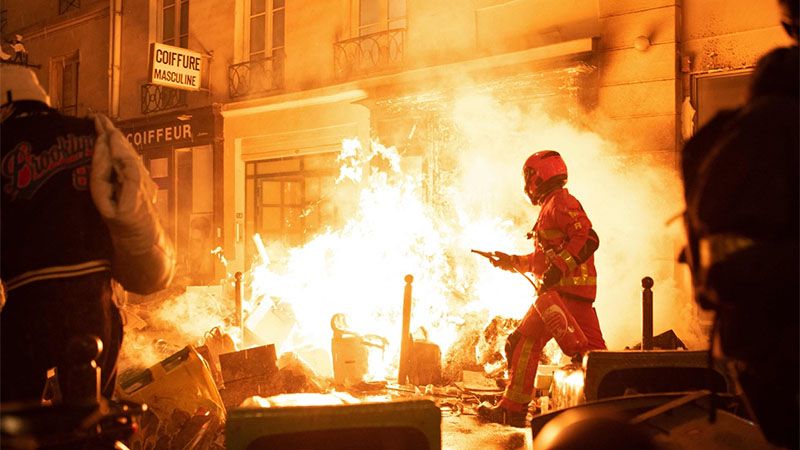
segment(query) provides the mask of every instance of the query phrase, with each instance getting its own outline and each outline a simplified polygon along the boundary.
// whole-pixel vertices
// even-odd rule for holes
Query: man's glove
[[[92,163],[90,181],[90,191],[96,207],[105,220],[121,225],[131,225],[138,221],[142,212],[154,203],[157,188],[144,167],[138,155],[121,132],[115,127],[107,117],[99,114],[95,118],[95,125],[97,136]],[[150,242],[144,244],[149,247]]]
[[[112,263],[112,275],[127,290],[141,294],[148,294],[167,286],[174,272],[175,260],[174,250],[159,222],[154,204],[157,188],[136,152],[121,132],[104,115],[96,115],[95,120],[96,138],[90,174],[90,191],[94,204],[108,227],[114,247],[114,259]]]
[[[509,255],[502,252],[493,252],[494,257],[490,260],[494,266],[504,270],[510,271],[514,271],[515,264],[514,266],[513,256]]]
[[[541,288],[545,289],[549,288],[558,284],[562,277],[563,273],[559,267],[554,264],[551,264],[542,276],[542,283]]]

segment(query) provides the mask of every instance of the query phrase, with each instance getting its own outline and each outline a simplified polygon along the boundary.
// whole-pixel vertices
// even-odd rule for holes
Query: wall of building
[[[47,22],[51,22],[59,19],[59,5],[58,1],[36,2],[25,0],[3,0],[0,4],[0,8],[8,11],[7,18],[6,31],[16,32],[34,25],[42,25]],[[87,0],[87,4],[92,3]]]
[[[734,69],[754,66],[758,58],[772,47],[789,45],[790,40],[780,25],[780,14],[777,0],[754,2],[743,0],[683,0],[683,26],[682,30],[683,46],[683,56],[691,58],[691,72]]]
[[[119,119],[126,120],[141,115],[141,85],[147,82],[148,76],[148,65],[150,36],[149,17],[149,2],[142,1],[138,2],[123,2],[120,51],[121,55],[120,70],[120,96]]]
[[[286,46],[285,77],[285,90],[290,92],[315,88],[336,83],[334,68],[334,42],[350,38],[349,21],[349,3],[345,0],[320,0],[316,1],[306,1],[301,5],[289,3],[286,10],[285,42]]]
[[[600,2],[600,51],[599,62],[598,113],[607,129],[603,134],[616,141],[622,151],[631,154],[647,153],[668,165],[674,164],[677,147],[676,135],[677,125],[676,89],[678,81],[678,19],[680,15],[680,7],[677,0],[636,0],[626,1],[609,0]],[[637,49],[633,44],[640,35],[649,41],[647,48]]]
[[[548,0],[521,0],[512,2],[483,1],[478,4],[475,10],[476,34],[475,38],[478,48],[491,54],[514,51],[588,37],[596,36],[598,31],[598,3],[575,0],[558,1]]]
[[[233,62],[234,22],[234,8],[219,6],[218,2],[211,0],[191,0],[189,8],[189,49],[200,53],[204,56],[203,63],[208,65],[208,70],[202,72],[206,79],[202,83],[206,88],[200,92],[187,92],[187,102],[189,108],[228,101],[227,66]],[[149,82],[149,51],[150,43],[155,42],[158,34],[155,21],[157,4],[155,0],[136,2],[123,2],[121,50],[121,86],[120,119],[125,120],[142,115],[141,108],[141,86]]]
[[[208,92],[190,93],[189,100],[190,108],[213,103],[220,103],[229,101],[227,75],[227,67],[233,62],[234,42],[234,34],[230,31],[234,30],[235,10],[228,2],[223,2],[222,6],[218,0],[191,0],[189,11],[189,48],[204,55],[204,62],[209,65]]]
[[[446,2],[434,2],[422,0],[407,0],[407,11],[408,21],[405,45],[406,64],[410,67],[423,67],[446,63],[474,57],[477,49],[475,35],[476,31],[475,10],[471,8],[453,8]]]
[[[28,63],[32,65],[43,87],[50,92],[50,64],[52,59],[79,52],[78,87],[78,116],[91,112],[108,113],[108,2],[94,2],[84,6],[79,10],[58,16],[58,2],[48,2],[46,8],[39,2],[20,2],[8,1],[8,21],[7,28],[10,34],[19,34],[23,36],[23,42],[28,52]],[[36,14],[41,14],[40,19],[36,21]]]

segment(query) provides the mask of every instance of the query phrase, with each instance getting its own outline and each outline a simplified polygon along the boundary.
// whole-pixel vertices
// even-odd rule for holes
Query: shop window
[[[157,187],[155,207],[161,223],[174,246],[177,260],[176,277],[194,285],[208,284],[213,282],[214,272],[214,257],[211,252],[215,246],[214,235],[214,174],[213,149],[211,145],[177,148],[169,147],[160,147],[146,149],[142,151],[144,164]]]
[[[77,115],[78,96],[79,78],[78,80],[79,56],[79,51],[69,55],[51,59],[50,66],[49,94],[51,101],[51,105],[66,115]]]
[[[359,4],[359,36],[363,36],[382,31],[397,29],[406,27],[406,0],[358,0]]]
[[[722,110],[736,108],[744,104],[747,98],[748,88],[752,75],[752,70],[744,70],[719,73],[693,75],[692,91],[696,115],[696,129],[704,125],[718,112]]]
[[[338,175],[339,166],[335,154],[325,154],[247,162],[245,167],[246,179],[246,234],[249,259],[255,250],[249,237],[258,232],[266,243],[278,241],[290,246],[302,245],[327,226],[334,226],[338,223],[340,210],[332,199],[334,189],[338,189],[335,180]]]
[[[159,41],[165,44],[179,47],[188,48],[189,23],[189,0],[160,0],[159,11]]]

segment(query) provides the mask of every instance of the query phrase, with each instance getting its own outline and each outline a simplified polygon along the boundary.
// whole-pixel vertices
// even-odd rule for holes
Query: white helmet
[[[39,83],[35,73],[29,68],[21,65],[0,63],[0,105],[4,106],[12,102],[28,100],[31,101],[38,101],[50,105],[50,98]]]

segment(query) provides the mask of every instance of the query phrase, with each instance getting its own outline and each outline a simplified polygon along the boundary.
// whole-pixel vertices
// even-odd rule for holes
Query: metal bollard
[[[243,311],[243,288],[242,279],[243,275],[242,272],[237,272],[234,274],[235,282],[234,288],[235,292],[235,316],[233,322],[234,326],[240,327],[242,335],[242,343],[244,340],[244,334]]]
[[[402,325],[400,354],[400,358],[398,374],[398,384],[404,384],[408,381],[410,369],[410,356],[411,346],[410,323],[412,296],[412,288],[413,276],[409,274],[404,277],[405,283],[403,305]]]
[[[642,295],[642,350],[653,350],[653,294],[652,289],[654,282],[652,278],[648,276],[642,279],[641,283],[643,288]]]

